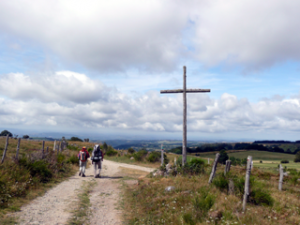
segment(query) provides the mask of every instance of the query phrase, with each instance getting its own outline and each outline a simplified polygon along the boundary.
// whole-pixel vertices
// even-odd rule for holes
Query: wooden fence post
[[[232,160],[226,160],[225,170],[224,171],[224,175],[225,175],[230,171],[231,161]]]
[[[46,154],[48,154],[49,150],[49,149],[48,145],[46,149]]]
[[[60,144],[60,152],[64,151],[63,150],[63,146],[64,148],[63,144],[63,140]]]
[[[212,169],[211,174],[209,180],[209,184],[212,183],[213,179],[215,175],[217,165],[219,157],[220,157],[220,153],[217,153],[215,159]]]
[[[56,149],[56,139],[54,142],[53,151],[57,150]]]
[[[59,153],[59,142],[56,146],[57,150],[57,156]]]
[[[20,147],[20,144],[21,138],[18,138],[18,140],[16,152],[16,160],[18,160],[19,151]]]
[[[280,163],[279,171],[280,175],[279,180],[279,185],[278,189],[281,191],[282,191],[283,177],[284,173],[283,175],[283,168],[281,164]]]
[[[243,211],[244,213],[246,209],[246,205],[248,198],[250,190],[250,183],[249,179],[250,181],[251,170],[252,160],[252,156],[248,156],[247,159],[247,166],[246,170],[245,185],[244,191],[243,206]]]
[[[4,150],[2,158],[1,165],[3,163],[6,155],[8,145],[9,139],[9,134],[7,134],[5,147]]]
[[[44,157],[44,151],[45,141],[43,141],[42,144],[42,160]]]
[[[208,157],[207,161],[208,159],[208,165],[210,165],[210,159]]]

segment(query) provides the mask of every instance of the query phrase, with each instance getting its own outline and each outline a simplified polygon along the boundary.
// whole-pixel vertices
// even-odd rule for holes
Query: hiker
[[[93,166],[94,166],[94,177],[96,178],[100,178],[101,176],[100,174],[102,166],[103,156],[103,151],[101,151],[101,149],[100,145],[95,145],[92,153],[92,158],[91,158]]]
[[[87,162],[87,160],[90,156],[86,148],[87,147],[84,147],[79,151],[78,156],[80,169],[79,176],[85,177],[85,170]]]

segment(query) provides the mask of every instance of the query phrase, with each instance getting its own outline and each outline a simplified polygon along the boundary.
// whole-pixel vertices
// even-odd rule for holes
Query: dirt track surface
[[[24,225],[60,225],[65,224],[72,215],[71,212],[74,206],[74,202],[77,198],[77,194],[84,180],[88,181],[95,180],[96,184],[92,190],[90,200],[92,213],[90,219],[90,225],[106,224],[107,225],[122,224],[121,217],[122,210],[118,209],[118,205],[120,190],[120,182],[118,182],[122,177],[128,175],[123,169],[125,168],[148,172],[146,173],[153,171],[153,168],[149,168],[104,160],[101,173],[102,178],[95,179],[93,176],[93,168],[91,167],[86,170],[86,177],[79,177],[78,173],[72,177],[46,192],[43,196],[37,198],[27,205],[22,207],[20,212],[15,213],[15,216],[19,217],[19,224]]]

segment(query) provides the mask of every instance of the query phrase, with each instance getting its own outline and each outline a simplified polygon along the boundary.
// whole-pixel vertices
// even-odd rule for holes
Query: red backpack
[[[80,151],[79,155],[80,161],[84,161],[82,162],[86,161],[86,156],[87,156],[85,151]]]

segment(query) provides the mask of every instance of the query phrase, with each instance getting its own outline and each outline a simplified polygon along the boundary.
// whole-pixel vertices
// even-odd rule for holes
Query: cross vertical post
[[[210,89],[186,89],[186,66],[184,66],[183,69],[183,89],[165,90],[161,90],[160,93],[162,94],[179,93],[183,93],[183,131],[182,150],[182,162],[183,166],[186,162],[187,152],[187,104],[186,93],[193,93],[206,92],[210,92]]]
[[[182,164],[184,165],[186,162],[186,155],[187,137],[187,110],[186,93],[186,66],[184,66],[183,69],[183,135],[182,152],[182,160],[183,160]]]

